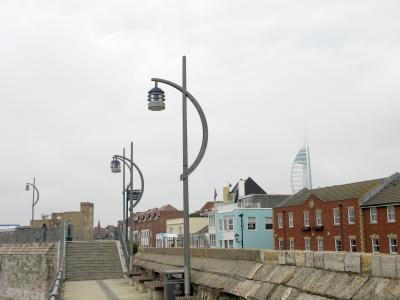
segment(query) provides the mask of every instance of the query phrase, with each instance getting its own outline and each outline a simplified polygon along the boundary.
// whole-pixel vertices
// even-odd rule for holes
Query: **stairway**
[[[121,263],[117,247],[116,241],[91,241],[89,242],[67,242],[66,247],[66,258],[65,256],[66,269],[65,280],[95,280],[106,279],[123,278],[123,273]]]

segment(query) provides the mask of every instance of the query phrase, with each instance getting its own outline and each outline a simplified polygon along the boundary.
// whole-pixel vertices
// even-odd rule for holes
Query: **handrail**
[[[63,233],[61,238],[59,242],[59,263],[58,270],[56,274],[56,276],[49,294],[49,300],[56,300],[60,298],[62,284],[63,284],[65,273],[65,265],[66,243],[66,222],[64,222],[63,225]]]
[[[120,241],[123,253],[126,267],[129,269],[129,260],[128,251],[125,239],[124,240],[124,235],[120,226],[119,228],[119,235],[118,233],[119,241]]]

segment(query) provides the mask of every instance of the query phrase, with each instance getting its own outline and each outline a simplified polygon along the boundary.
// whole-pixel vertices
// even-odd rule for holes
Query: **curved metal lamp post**
[[[182,93],[182,101],[183,107],[182,111],[183,121],[183,171],[179,179],[183,181],[183,196],[184,218],[184,269],[185,291],[185,295],[187,296],[191,295],[191,281],[190,258],[189,206],[188,183],[188,176],[194,171],[201,161],[206,151],[208,140],[208,127],[205,115],[201,107],[197,101],[186,89],[186,57],[183,55],[182,62],[182,86],[164,79],[152,78],[151,80],[155,82],[155,87],[148,92],[148,109],[154,111],[160,111],[165,109],[165,92],[158,87],[158,83],[163,83],[173,87]],[[203,135],[201,148],[196,158],[189,168],[188,163],[187,126],[187,97],[193,103],[200,117],[203,130]]]
[[[134,224],[133,219],[133,210],[139,203],[143,195],[144,191],[144,178],[142,173],[138,166],[133,162],[133,144],[131,141],[131,157],[130,159],[124,156],[118,155],[114,155],[111,164],[111,170],[113,173],[117,173],[121,172],[121,162],[129,168],[130,172],[130,182],[125,189],[125,176],[124,176],[123,190],[124,196],[123,200],[125,205],[125,192],[128,191],[127,198],[129,202],[129,207],[130,217],[132,221],[132,225],[130,227],[129,237],[130,243],[130,251],[129,256],[131,261],[133,253],[133,233],[134,227],[133,229]],[[141,181],[141,186],[140,193],[138,194],[136,199],[134,199],[134,195],[133,184],[133,169],[135,168],[139,174]],[[126,216],[126,226],[128,226],[128,216]],[[131,271],[132,265],[132,260],[129,264]],[[132,202],[135,200],[135,203]]]
[[[33,187],[32,192],[33,192],[32,205],[32,223],[33,225],[34,215],[34,206],[38,203],[39,199],[39,191],[36,186],[35,179],[34,177],[33,181],[33,185],[32,183],[26,183],[26,185],[25,190],[28,191],[30,190],[30,186],[32,186]],[[35,190],[37,194],[36,201],[35,199]]]

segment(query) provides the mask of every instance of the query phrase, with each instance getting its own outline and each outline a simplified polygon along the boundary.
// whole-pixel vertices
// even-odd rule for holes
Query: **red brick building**
[[[377,188],[371,193],[364,196],[361,201],[362,216],[364,220],[363,225],[360,229],[364,237],[364,252],[375,252],[397,254],[398,252],[398,244],[400,237],[400,174],[396,173],[387,179]]]
[[[144,247],[156,247],[156,235],[160,233],[166,233],[166,220],[178,218],[183,217],[183,211],[179,211],[174,207],[170,205],[166,205],[159,208],[150,209],[144,212],[134,213],[134,229],[135,239],[139,241],[140,245]]]
[[[383,180],[373,180],[369,181],[313,189],[310,190],[306,188],[293,195],[274,208],[274,235],[275,249],[289,250],[338,251],[350,251],[357,252],[361,251],[360,229],[359,202],[360,198],[372,190],[380,184]]]
[[[274,235],[275,249],[290,250],[335,251],[390,253],[397,254],[398,240],[400,236],[400,174],[397,173],[387,178],[320,188],[310,190],[306,188],[295,194],[274,208]]]

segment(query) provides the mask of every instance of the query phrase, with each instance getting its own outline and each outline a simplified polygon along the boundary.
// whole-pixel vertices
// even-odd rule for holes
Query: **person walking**
[[[48,228],[46,224],[47,223],[43,223],[42,228],[41,226],[42,242],[46,242],[47,232]]]

